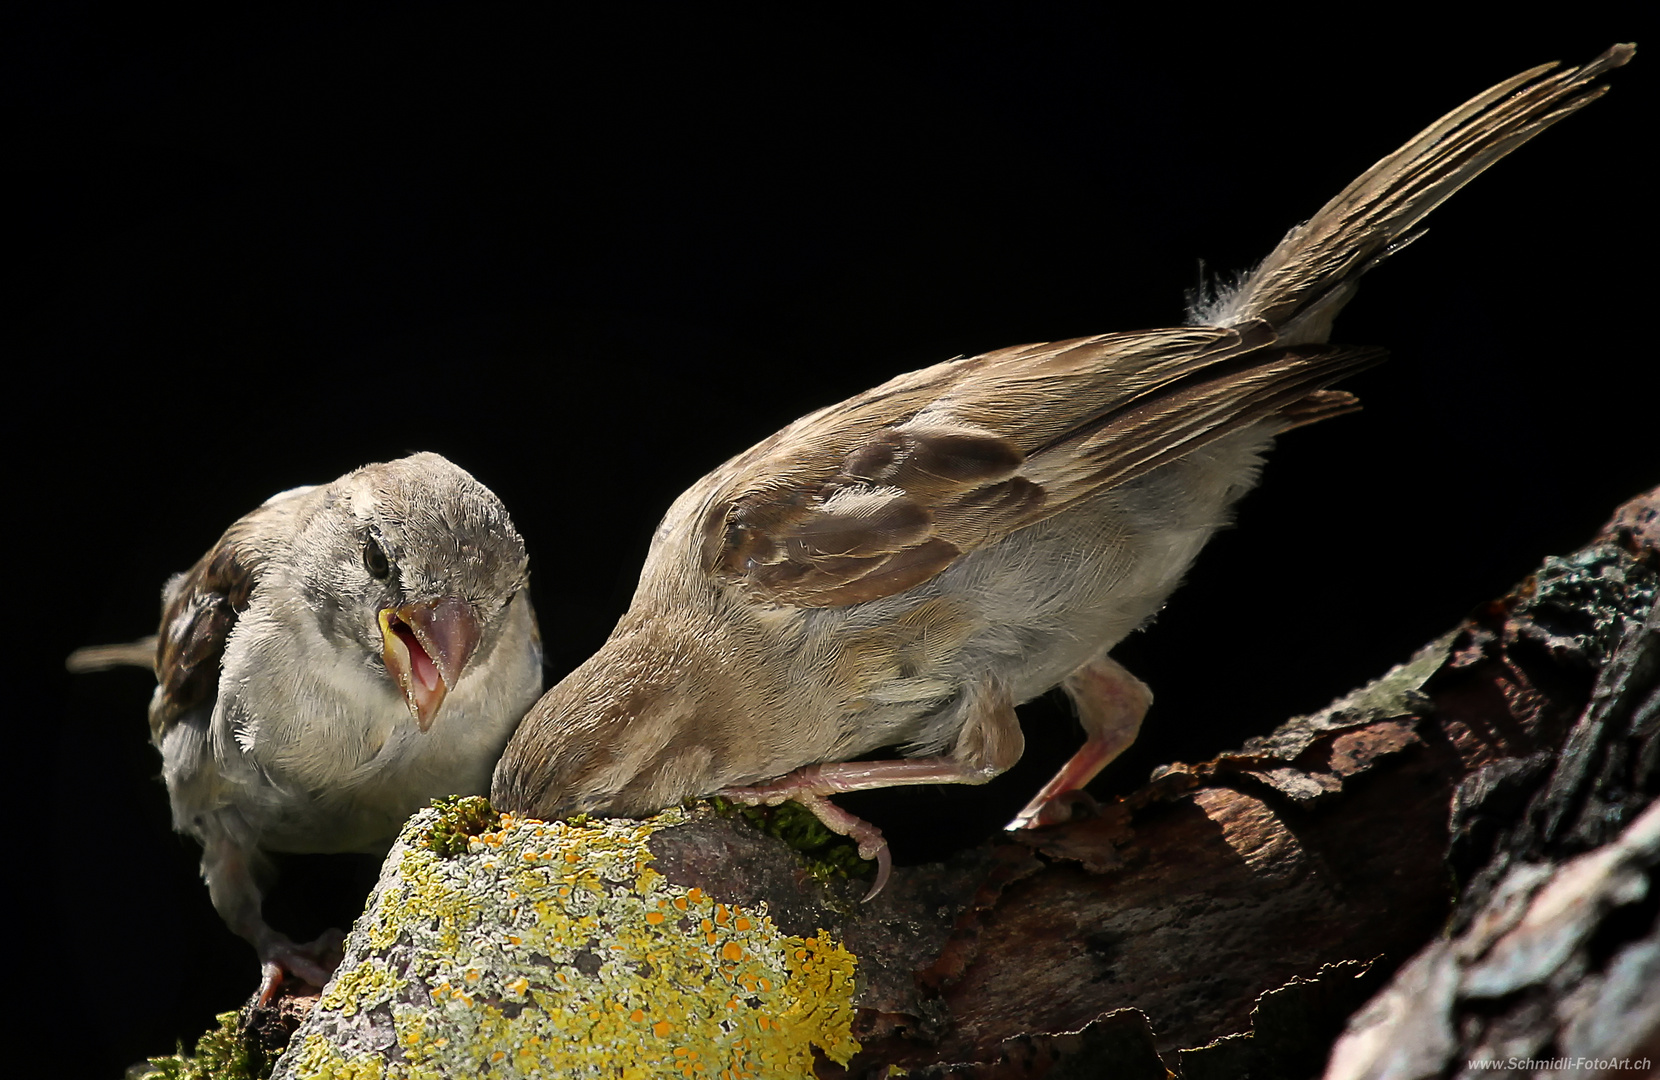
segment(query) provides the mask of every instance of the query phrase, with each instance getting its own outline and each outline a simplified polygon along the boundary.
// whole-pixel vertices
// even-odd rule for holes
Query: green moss
[[[236,1010],[217,1015],[218,1028],[208,1031],[197,1040],[193,1054],[186,1055],[181,1042],[173,1055],[149,1058],[147,1071],[128,1074],[136,1080],[267,1080],[275,1060],[255,1061],[256,1055],[239,1039]]]
[[[739,804],[714,795],[709,801],[715,810],[725,816],[739,816],[766,834],[777,838],[802,855],[809,873],[820,880],[855,877],[869,877],[875,874],[876,862],[860,858],[856,842],[831,831],[807,808],[793,801],[787,801],[775,806],[754,806]]]
[[[441,857],[452,858],[467,852],[471,838],[499,827],[500,815],[485,798],[478,796],[452,796],[433,799],[431,804],[439,813],[438,821],[427,831],[427,846]]]

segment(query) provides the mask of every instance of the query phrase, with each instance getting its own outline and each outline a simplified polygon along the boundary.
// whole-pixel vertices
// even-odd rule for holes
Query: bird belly
[[[967,718],[971,687],[1000,682],[1016,704],[1046,692],[1092,658],[1108,650],[1156,614],[1215,531],[1229,522],[1233,505],[1255,482],[1272,431],[1251,427],[964,556],[937,577],[901,595],[847,609],[844,639],[857,647],[865,634],[887,639],[869,651],[892,658],[880,672],[864,681],[840,727],[847,737],[835,752],[852,757],[888,745],[903,745],[910,753],[935,753],[949,747]]]

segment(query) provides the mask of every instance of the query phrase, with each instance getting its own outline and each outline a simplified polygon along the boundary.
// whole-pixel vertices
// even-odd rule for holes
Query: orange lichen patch
[[[652,925],[659,925],[665,920],[665,916],[660,912],[648,912],[645,917],[647,922]]]
[[[730,963],[736,963],[743,958],[743,949],[734,941],[728,941],[722,946],[721,953],[722,957]]]
[[[652,1026],[652,1030],[655,1035],[660,1038],[666,1038],[673,1030],[673,1026],[667,1021],[661,1020],[656,1022]]]

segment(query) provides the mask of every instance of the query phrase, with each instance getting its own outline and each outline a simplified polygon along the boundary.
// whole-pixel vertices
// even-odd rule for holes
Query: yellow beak
[[[481,639],[481,626],[470,604],[458,597],[445,597],[438,600],[382,609],[377,616],[383,640],[383,657],[388,673],[397,683],[421,732],[429,730],[449,690],[454,686]]]

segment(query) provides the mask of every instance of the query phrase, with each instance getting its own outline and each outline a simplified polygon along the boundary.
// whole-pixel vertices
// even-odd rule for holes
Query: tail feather
[[[1602,96],[1606,85],[1579,92],[1599,76],[1626,63],[1636,51],[1633,44],[1615,45],[1590,62],[1546,76],[1559,64],[1544,64],[1502,82],[1453,110],[1366,171],[1303,224],[1291,230],[1267,258],[1235,284],[1220,288],[1191,304],[1189,325],[1233,325],[1260,318],[1275,326],[1286,344],[1323,342],[1329,339],[1332,320],[1352,295],[1361,273],[1417,238],[1419,223],[1452,194],[1544,129]]]
[[[152,636],[129,643],[85,647],[75,650],[66,660],[66,667],[70,672],[79,674],[99,671],[124,666],[135,666],[154,671],[158,637]]]
[[[1293,429],[1357,411],[1362,407],[1358,398],[1350,392],[1326,389],[1316,391],[1280,409],[1275,415],[1279,423],[1276,434],[1282,434]]]

